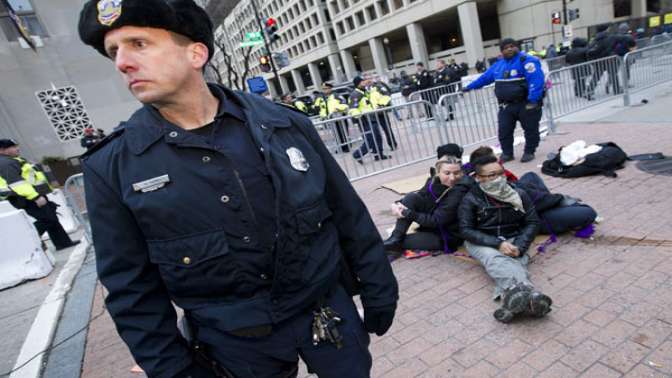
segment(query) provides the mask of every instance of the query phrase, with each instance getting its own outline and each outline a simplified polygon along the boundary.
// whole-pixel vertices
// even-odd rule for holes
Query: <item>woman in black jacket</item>
[[[549,297],[535,290],[529,278],[527,267],[529,258],[526,253],[534,239],[539,227],[539,220],[531,200],[524,191],[510,185],[504,175],[504,170],[495,156],[485,156],[473,162],[477,183],[465,196],[459,208],[459,220],[460,232],[465,240],[465,245],[470,255],[481,263],[490,277],[496,282],[495,299],[502,298],[503,306],[494,313],[496,319],[503,322],[510,322],[515,315],[523,313],[539,317],[543,316],[549,312],[552,301]]]
[[[391,235],[385,242],[386,251],[396,257],[405,249],[413,249],[452,252],[460,246],[463,241],[458,232],[457,213],[460,202],[473,184],[473,179],[463,174],[460,158],[452,156],[446,156],[437,161],[435,168],[436,173],[421,190],[407,194],[402,200],[392,205],[392,211],[398,219]],[[414,221],[421,226],[416,233],[406,235],[407,230]]]

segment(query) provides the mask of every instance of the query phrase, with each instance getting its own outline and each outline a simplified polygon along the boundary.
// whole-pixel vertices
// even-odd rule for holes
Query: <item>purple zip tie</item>
[[[576,237],[584,239],[589,239],[595,232],[595,228],[593,223],[591,223],[581,229],[577,231],[576,230],[575,237]]]

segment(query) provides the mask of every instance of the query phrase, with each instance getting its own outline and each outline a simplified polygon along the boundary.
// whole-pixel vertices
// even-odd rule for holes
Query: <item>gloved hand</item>
[[[176,376],[176,378],[217,378],[217,376],[213,370],[196,362],[194,362],[186,368],[179,372]]]
[[[391,305],[379,307],[364,307],[364,324],[365,328],[368,333],[374,333],[379,336],[381,336],[385,334],[391,326],[393,321],[396,309],[396,303]]]
[[[529,111],[530,110],[536,110],[539,106],[539,104],[535,103],[527,103],[525,107],[525,109]]]

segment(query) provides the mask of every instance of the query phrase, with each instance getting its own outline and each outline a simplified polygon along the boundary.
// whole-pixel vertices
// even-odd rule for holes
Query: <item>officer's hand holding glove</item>
[[[364,307],[364,324],[365,328],[368,333],[374,333],[379,336],[381,336],[385,334],[391,326],[393,321],[396,309],[396,303],[388,306],[372,307]]]
[[[525,109],[529,111],[538,109],[539,105],[540,104],[530,102],[526,104]]]

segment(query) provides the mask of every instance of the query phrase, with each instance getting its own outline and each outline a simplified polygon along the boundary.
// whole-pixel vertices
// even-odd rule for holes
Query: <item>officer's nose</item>
[[[132,56],[127,49],[121,47],[116,51],[115,60],[115,65],[118,71],[122,73],[127,73],[133,70],[136,66],[135,62]]]

